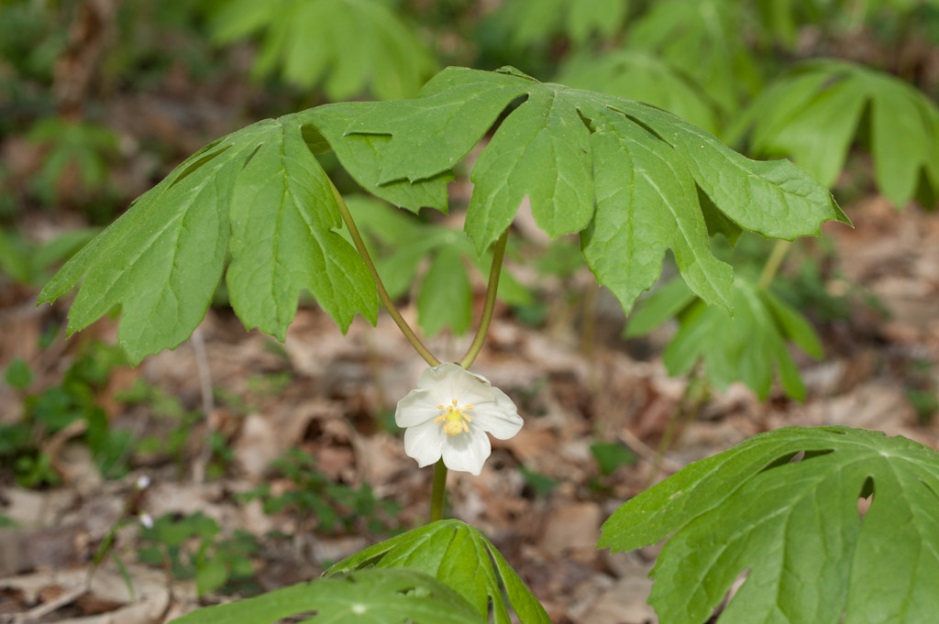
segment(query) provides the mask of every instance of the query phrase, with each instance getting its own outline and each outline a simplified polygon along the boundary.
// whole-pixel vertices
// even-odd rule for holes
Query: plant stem
[[[481,319],[472,343],[464,356],[458,364],[467,370],[475,360],[484,345],[494,311],[495,304],[508,235],[508,229],[505,230],[495,244],[490,270],[484,307]]]
[[[792,243],[791,241],[782,240],[778,240],[775,244],[759,278],[758,286],[765,289],[769,287],[780,267],[782,262]]]
[[[440,365],[440,360],[433,355],[416,334],[403,317],[388,294],[367,249],[348,208],[339,192],[330,180],[330,186],[337,204],[338,209],[356,248],[375,280],[379,297],[383,305],[407,340],[428,364],[433,367]]]
[[[442,519],[445,503],[445,495],[448,470],[442,459],[435,464],[434,468],[433,485],[430,510],[429,521],[431,523]]]

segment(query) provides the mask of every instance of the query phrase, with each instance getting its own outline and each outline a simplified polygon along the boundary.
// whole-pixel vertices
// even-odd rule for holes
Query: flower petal
[[[404,437],[405,452],[408,456],[416,460],[421,467],[436,463],[441,457],[442,451],[446,445],[446,435],[433,421],[407,428]]]
[[[451,470],[468,472],[478,476],[485,461],[491,453],[491,445],[485,432],[475,427],[470,426],[470,432],[450,438],[445,442],[442,451],[443,462]]]
[[[510,407],[501,406],[494,404],[477,405],[472,412],[473,422],[480,429],[499,439],[505,440],[513,437],[517,434],[523,425],[523,420],[517,413],[514,404],[510,403]]]
[[[440,415],[441,411],[438,407],[440,401],[434,399],[433,394],[429,389],[422,389],[418,388],[410,392],[398,402],[395,415],[395,423],[402,428],[415,426],[433,419]]]
[[[429,388],[443,402],[449,404],[452,399],[459,399],[460,403],[474,403],[492,400],[492,387],[489,381],[483,377],[470,372],[455,363],[445,363],[438,366],[425,370],[418,385],[419,388]]]
[[[452,396],[452,383],[450,379],[454,373],[453,369],[461,367],[452,363],[445,363],[438,366],[425,369],[421,375],[417,385],[418,389],[423,389],[429,391],[437,401],[449,401]]]
[[[462,404],[470,404],[487,403],[495,400],[494,390],[496,390],[486,378],[475,374],[460,368],[461,374],[454,373],[451,380],[454,397],[459,399]]]

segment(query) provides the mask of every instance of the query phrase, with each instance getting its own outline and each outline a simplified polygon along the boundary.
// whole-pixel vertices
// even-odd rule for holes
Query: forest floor
[[[132,366],[110,367],[90,398],[102,408],[111,430],[129,432],[127,450],[112,457],[125,474],[106,480],[87,443],[90,433],[85,419],[39,441],[59,485],[27,488],[14,485],[13,466],[0,466],[0,529],[0,622],[146,623],[166,621],[200,605],[315,578],[325,567],[400,529],[418,527],[427,517],[432,472],[406,457],[393,417],[395,403],[413,387],[425,365],[384,314],[375,329],[359,318],[345,337],[315,305],[302,305],[284,343],[245,329],[225,308],[211,310],[192,341]],[[646,603],[656,548],[616,554],[595,549],[602,522],[623,502],[693,461],[724,450],[756,433],[790,425],[851,425],[902,435],[939,449],[939,216],[912,208],[896,212],[878,197],[868,197],[844,207],[856,227],[832,224],[823,231],[834,248],[823,286],[849,304],[848,313],[818,325],[827,352],[823,360],[799,359],[809,396],[800,404],[775,391],[764,403],[740,385],[702,395],[686,379],[668,377],[660,358],[669,326],[640,342],[622,340],[623,315],[607,292],[593,293],[589,274],[534,284],[547,304],[546,322],[536,327],[522,323],[509,309],[499,307],[486,346],[473,368],[513,397],[526,424],[514,439],[496,442],[480,477],[451,472],[449,514],[481,529],[511,562],[556,622],[639,624],[656,620]],[[208,140],[238,126],[253,97],[236,81],[193,100],[191,80],[170,74],[164,99],[151,95],[116,101],[106,115],[130,155],[116,174],[122,195],[133,198],[159,178],[155,159],[140,146],[157,143],[176,156],[188,155]],[[35,375],[23,391],[0,381],[0,425],[20,423],[29,399],[62,383],[63,376],[98,342],[116,344],[117,320],[104,320],[66,341],[63,328],[68,302],[35,308],[37,289],[1,281],[0,286],[0,371],[20,357]],[[43,155],[11,137],[0,148],[11,179],[27,179],[38,167]],[[192,530],[178,550],[146,539],[140,514]],[[64,213],[25,219],[23,231],[40,240],[75,226]],[[590,449],[595,443],[616,443],[634,459],[604,474]],[[210,570],[221,561],[229,582],[200,600],[189,572]],[[441,359],[461,357],[470,338],[442,337],[429,342]],[[316,461],[271,469],[291,448]],[[289,499],[300,483],[320,495],[316,501]],[[402,312],[414,324],[415,309],[407,304]],[[577,301],[597,301],[586,313]],[[41,349],[51,327],[59,333]],[[59,197],[71,194],[65,179]]]
[[[358,319],[345,337],[315,306],[302,306],[284,344],[243,328],[229,312],[211,310],[196,340],[150,358],[137,368],[116,367],[96,395],[113,428],[131,431],[135,440],[182,439],[175,451],[139,451],[127,459],[129,472],[119,479],[103,480],[79,427],[70,427],[42,443],[62,484],[35,490],[14,486],[5,466],[0,491],[0,513],[16,526],[0,530],[0,622],[164,622],[199,605],[192,580],[180,580],[159,566],[143,564],[140,514],[185,518],[201,512],[221,529],[206,552],[214,557],[245,530],[247,572],[231,573],[226,591],[251,592],[315,578],[330,564],[399,529],[419,526],[427,514],[431,474],[406,457],[392,418],[395,402],[413,387],[424,365],[384,314],[375,329]],[[833,274],[874,296],[883,308],[859,306],[849,318],[829,322],[820,329],[827,353],[823,361],[800,360],[809,398],[800,404],[776,393],[762,403],[745,387],[731,386],[689,406],[686,379],[668,377],[660,361],[661,342],[668,330],[639,345],[621,340],[623,320],[601,295],[585,342],[582,319],[549,284],[546,298],[560,301],[546,327],[526,326],[500,307],[487,344],[473,370],[492,380],[515,400],[526,423],[519,436],[496,442],[480,477],[450,473],[450,514],[483,530],[519,572],[556,622],[629,623],[655,622],[654,612],[646,605],[656,548],[613,554],[595,549],[602,522],[624,501],[692,461],[721,451],[755,433],[790,425],[851,425],[908,437],[939,449],[939,420],[934,412],[939,376],[939,218],[914,209],[898,212],[875,197],[846,207],[856,228],[834,225],[824,229],[835,247]],[[89,340],[116,341],[116,321],[106,320],[66,342],[61,335],[46,350],[36,347],[45,328],[65,312],[65,305],[32,309],[35,292],[23,290],[14,305],[7,296],[0,329],[4,367],[15,354],[28,360],[36,374],[31,390],[54,385]],[[330,528],[313,510],[264,510],[261,497],[244,496],[267,484],[271,497],[293,490],[306,477],[343,518]],[[636,461],[602,475],[590,447],[597,442],[616,442],[631,451]],[[291,448],[317,459],[298,473],[271,472],[270,465]],[[3,422],[14,422],[23,412],[21,393],[2,385]],[[437,354],[458,358],[469,340],[444,337],[431,342]],[[207,406],[217,446],[205,453],[209,433],[204,418],[185,419]],[[93,565],[103,541],[116,528],[113,556]],[[232,598],[213,591],[201,604]],[[363,496],[359,505],[342,498],[351,491]],[[140,493],[135,484],[145,475],[150,485]],[[396,508],[369,505],[379,500],[394,501]],[[659,445],[666,434],[672,439],[662,455]],[[136,591],[133,601],[127,596],[127,578]],[[324,483],[346,486],[332,491]]]

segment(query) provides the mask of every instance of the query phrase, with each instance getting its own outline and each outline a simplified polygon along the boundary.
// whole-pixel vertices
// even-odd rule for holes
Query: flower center
[[[438,424],[442,423],[442,429],[448,436],[452,437],[469,431],[468,423],[472,422],[472,418],[465,412],[472,410],[473,406],[468,404],[462,407],[458,406],[458,402],[455,398],[450,405],[445,405],[441,404],[436,407],[441,410],[441,414],[435,418],[434,423]]]

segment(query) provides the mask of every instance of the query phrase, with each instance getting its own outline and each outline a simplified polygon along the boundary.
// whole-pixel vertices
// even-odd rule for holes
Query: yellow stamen
[[[466,412],[473,409],[473,405],[466,405],[461,408],[458,404],[458,400],[454,399],[451,405],[447,406],[442,404],[437,406],[442,412],[439,416],[435,418],[434,423],[438,424],[442,423],[442,430],[450,437],[469,432],[468,423],[472,422],[472,419]]]

